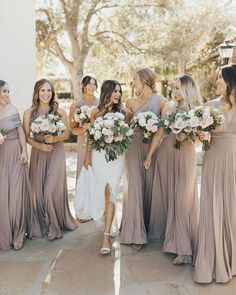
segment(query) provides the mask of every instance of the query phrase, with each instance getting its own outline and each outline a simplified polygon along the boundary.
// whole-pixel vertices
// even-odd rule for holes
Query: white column
[[[33,87],[36,77],[35,54],[35,0],[0,0],[0,79],[5,81],[9,84],[12,102],[16,104],[22,114],[26,108],[30,107],[32,98]]]

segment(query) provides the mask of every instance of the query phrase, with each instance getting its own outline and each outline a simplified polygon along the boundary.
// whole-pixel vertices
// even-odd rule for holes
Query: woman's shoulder
[[[63,116],[67,115],[65,110],[63,108],[59,108],[58,107],[57,112],[59,115],[59,116]]]
[[[24,111],[24,116],[31,116],[31,114],[33,110],[33,108],[31,107],[27,109]]]
[[[76,109],[77,108],[79,104],[78,105],[78,101],[73,101],[71,104],[70,109]]]

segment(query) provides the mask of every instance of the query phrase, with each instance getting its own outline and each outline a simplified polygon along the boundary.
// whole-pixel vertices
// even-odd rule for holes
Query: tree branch
[[[101,31],[91,36],[94,37],[98,37],[99,39],[99,36],[108,34],[112,34],[117,36],[121,38],[128,44],[129,44],[130,47],[135,48],[139,53],[143,53],[144,49],[138,47],[128,40],[125,36],[120,33],[113,31],[103,30],[105,31]],[[122,43],[122,42],[118,40],[118,42]]]

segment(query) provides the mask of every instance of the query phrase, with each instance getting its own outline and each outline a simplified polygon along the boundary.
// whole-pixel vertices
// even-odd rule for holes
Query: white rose
[[[213,124],[214,122],[213,118],[210,116],[204,116],[201,122],[201,126],[203,129]]]
[[[102,134],[99,130],[96,130],[94,135],[94,139],[97,140],[99,140],[101,138]]]
[[[104,128],[102,130],[102,134],[107,135],[109,130],[110,129]]]
[[[41,130],[44,132],[44,131],[48,131],[49,129],[49,125],[50,127],[48,120],[47,119],[43,119],[40,125]]]
[[[153,125],[151,129],[151,132],[154,133],[158,130],[158,127],[155,125]]]
[[[153,119],[148,119],[147,124],[149,125],[153,125],[155,122],[155,120]]]
[[[200,126],[200,119],[198,117],[194,116],[189,119],[189,123],[191,127],[196,127]]]
[[[114,139],[114,137],[113,136],[109,136],[105,138],[105,142],[108,143],[112,143]]]
[[[116,142],[121,142],[123,140],[123,136],[121,135],[114,138],[115,143]]]
[[[94,124],[94,128],[97,130],[101,130],[102,126],[98,123],[96,121]]]
[[[112,120],[108,119],[107,118],[104,122],[104,126],[107,128],[111,128],[114,124]]]
[[[188,126],[188,122],[184,120],[180,117],[175,121],[174,126],[175,129],[179,129],[181,130],[187,127]]]
[[[133,129],[129,129],[126,133],[126,137],[127,135],[128,137],[133,135],[134,132]]]
[[[146,120],[142,118],[141,120],[140,118],[138,122],[141,127],[145,127],[146,125]]]
[[[56,126],[51,124],[48,129],[49,132],[51,133],[55,133],[57,130]]]
[[[188,114],[190,117],[194,117],[195,115],[195,109],[194,111],[193,109],[189,111]]]

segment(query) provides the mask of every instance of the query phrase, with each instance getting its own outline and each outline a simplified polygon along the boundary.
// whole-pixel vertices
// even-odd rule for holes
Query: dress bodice
[[[10,139],[14,139],[19,138],[19,136],[17,128],[21,126],[22,126],[20,115],[17,113],[1,118],[0,121],[0,128],[7,137],[8,141]]]
[[[150,111],[156,114],[156,115],[160,115],[160,104],[161,96],[157,94],[153,94],[148,101],[147,101],[140,107],[134,112],[134,116],[138,114],[138,113]]]

